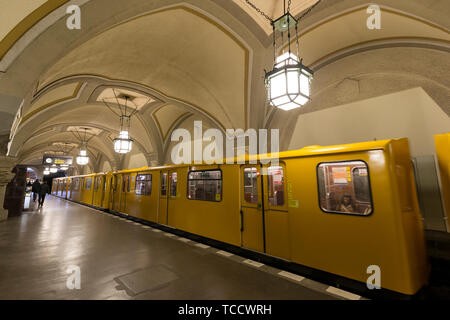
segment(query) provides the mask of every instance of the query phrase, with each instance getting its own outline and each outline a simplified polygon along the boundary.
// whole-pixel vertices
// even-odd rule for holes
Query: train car
[[[134,216],[138,218],[154,222],[158,222],[159,187],[160,181],[160,175],[157,170],[148,168],[139,168],[141,169],[126,170],[112,173],[111,186],[111,196],[109,202],[109,206],[112,211],[120,212]],[[155,184],[158,187],[154,188]]]
[[[56,178],[55,177],[52,181],[51,192],[51,194],[56,196],[58,190],[59,180]]]
[[[92,197],[92,203],[86,203],[95,207],[105,209],[109,209],[109,202],[111,178],[112,177],[111,173],[100,173],[95,175],[94,180],[94,187]]]
[[[437,160],[439,169],[441,188],[442,197],[443,201],[444,209],[446,213],[447,221],[446,219],[447,227],[447,231],[450,231],[450,222],[448,219],[450,216],[450,133],[435,135],[435,141]]]
[[[63,178],[59,177],[61,178],[54,178],[52,181],[52,183],[51,194],[58,197],[63,197],[63,195],[65,192],[66,188],[67,178]]]
[[[70,200],[87,204],[92,204],[93,186],[93,181],[96,175],[94,174],[87,175],[77,176],[71,177],[70,188],[68,199]]]
[[[67,190],[68,178],[62,178],[62,185],[60,189],[60,197],[65,199],[67,195]]]
[[[111,173],[109,209],[142,219],[167,225],[174,228],[312,268],[365,283],[369,277],[368,270],[374,267],[381,271],[382,288],[409,295],[415,294],[427,281],[429,269],[426,255],[424,233],[417,198],[407,138],[325,147],[316,146],[280,153],[278,164],[270,164],[270,158],[266,155],[247,157],[247,164],[195,165],[182,165],[119,171]],[[87,198],[83,197],[81,201],[86,202]]]
[[[61,197],[62,191],[64,188],[64,179],[62,178],[57,178],[58,180],[56,196]]]

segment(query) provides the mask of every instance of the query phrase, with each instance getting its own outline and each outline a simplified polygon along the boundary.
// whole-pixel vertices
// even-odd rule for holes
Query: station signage
[[[48,155],[44,155],[43,158],[43,164],[46,165],[55,165],[59,166],[64,165],[72,165],[73,161],[73,157],[71,156],[66,156]]]

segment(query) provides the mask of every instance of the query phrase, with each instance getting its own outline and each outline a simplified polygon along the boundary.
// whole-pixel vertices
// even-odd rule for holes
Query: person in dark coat
[[[36,179],[32,185],[33,198],[33,202],[35,202],[40,190],[41,186],[40,182],[39,184],[39,179]]]
[[[46,181],[44,181],[42,185],[41,183],[39,194],[39,203],[38,207],[40,206],[42,207],[45,200],[46,194],[49,193],[50,189],[50,188]]]

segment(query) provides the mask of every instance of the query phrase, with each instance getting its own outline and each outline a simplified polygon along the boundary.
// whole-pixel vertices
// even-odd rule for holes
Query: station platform
[[[361,299],[360,296],[253,261],[167,232],[88,207],[50,196],[40,210],[31,210],[19,217],[13,217],[0,224],[0,299],[190,299],[256,299],[260,300],[273,299],[317,300],[340,299]],[[72,265],[80,268],[80,289],[68,289],[67,280],[72,274],[67,271]]]

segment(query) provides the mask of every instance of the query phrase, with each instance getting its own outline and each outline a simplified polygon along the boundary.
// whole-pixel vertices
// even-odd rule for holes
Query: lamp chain
[[[305,16],[311,12],[321,1],[322,0],[319,0],[304,13],[296,20],[299,21]]]
[[[250,6],[260,14],[265,17],[268,21],[270,21],[271,25],[273,22],[273,21],[270,17],[248,0],[245,0],[248,5]]]

